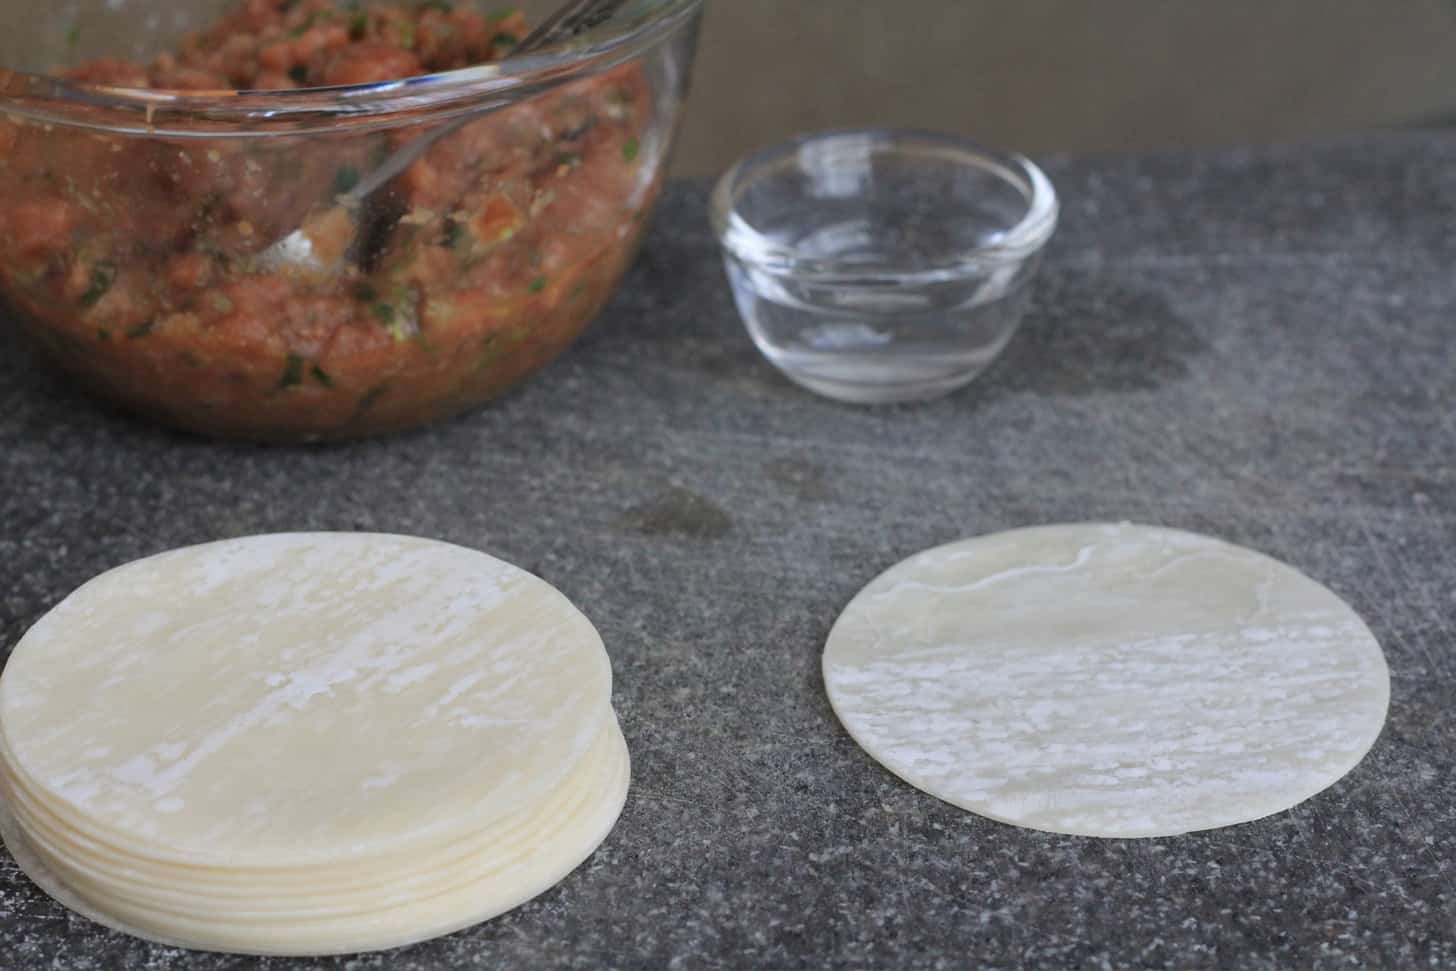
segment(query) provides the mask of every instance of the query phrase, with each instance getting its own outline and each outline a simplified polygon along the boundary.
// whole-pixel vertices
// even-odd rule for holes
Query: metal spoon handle
[[[505,106],[506,102],[494,102],[459,117],[400,147],[355,185],[343,198],[346,203],[360,203],[413,164],[437,143],[458,131],[468,123]],[[513,57],[568,39],[606,22],[626,0],[571,0],[556,11],[518,43],[509,56]]]
[[[627,0],[571,0],[549,16],[516,47],[514,54],[530,50],[573,37],[606,22]]]

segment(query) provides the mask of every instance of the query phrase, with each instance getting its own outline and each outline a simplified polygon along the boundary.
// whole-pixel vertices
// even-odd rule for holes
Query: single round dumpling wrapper
[[[472,828],[530,801],[572,768],[592,741],[610,704],[611,668],[596,630],[557,590],[529,574],[480,552],[424,539],[366,534],[285,534],[233,540],[169,552],[120,567],[85,584],[39,621],[19,642],[0,681],[0,732],[14,766],[63,811],[105,827],[118,838],[198,865],[289,866],[359,858],[460,824]]]
[[[1365,756],[1383,727],[1389,696],[1388,669],[1376,639],[1352,609],[1321,584],[1260,553],[1188,532],[1127,524],[1082,524],[1023,529],[962,541],[915,555],[875,579],[848,606],[829,635],[822,668],[833,709],[850,734],[874,759],[911,784],[950,803],[1001,822],[1057,833],[1109,837],[1159,837],[1247,822],[1293,807],[1339,780]]]

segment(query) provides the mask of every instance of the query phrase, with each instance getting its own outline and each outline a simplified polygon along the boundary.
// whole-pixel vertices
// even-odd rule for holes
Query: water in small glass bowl
[[[795,382],[832,398],[861,404],[932,398],[968,384],[1002,352],[1020,323],[1044,245],[1055,227],[1058,206],[1049,182],[1030,162],[940,135],[875,131],[808,136],[747,159],[726,175],[714,195],[714,215],[734,296],[752,339],[770,361]]]

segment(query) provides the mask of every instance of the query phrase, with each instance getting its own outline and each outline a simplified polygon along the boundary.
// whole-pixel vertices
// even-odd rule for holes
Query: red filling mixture
[[[629,260],[657,188],[655,167],[640,155],[650,112],[649,87],[639,67],[631,64],[480,118],[443,140],[356,211],[341,210],[342,196],[393,151],[422,133],[419,126],[377,132],[190,138],[102,134],[11,120],[0,121],[0,287],[53,358],[112,396],[179,424],[210,432],[268,438],[344,437],[415,425],[493,396],[559,353],[601,307]],[[107,58],[68,71],[73,79],[122,86],[196,90],[279,88],[367,83],[465,67],[506,57],[528,28],[519,13],[488,15],[436,0],[409,7],[356,8],[320,0],[249,0],[147,67]],[[263,251],[304,225],[318,252],[349,255],[322,274],[275,264]]]

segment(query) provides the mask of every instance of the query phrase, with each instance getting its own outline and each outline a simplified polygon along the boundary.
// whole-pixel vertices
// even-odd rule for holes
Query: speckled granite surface
[[[0,641],[7,649],[44,610],[97,570],[171,546],[257,531],[336,528],[405,531],[480,547],[532,569],[561,587],[600,625],[616,667],[618,703],[635,760],[635,784],[622,822],[601,851],[558,889],[492,924],[401,952],[327,961],[269,961],[160,949],[104,931],[54,906],[0,856],[0,962],[7,968],[276,969],[959,967],[1428,967],[1456,965],[1456,771],[1456,461],[1456,138],[1415,133],[1280,150],[1054,164],[1066,211],[1031,318],[1005,358],[969,392],[928,405],[864,411],[811,398],[761,363],[736,320],[705,224],[702,186],[671,191],[642,260],[605,317],[567,358],[501,404],[420,434],[356,446],[289,450],[215,445],[109,415],[42,370],[7,336],[0,339]],[[1103,841],[1026,832],[963,814],[895,780],[860,752],[833,719],[820,682],[818,655],[835,615],[866,580],[913,551],[960,537],[1029,523],[1121,517],[1206,531],[1283,557],[1354,603],[1385,645],[1393,677],[1390,721],[1371,755],[1344,781],[1296,810],[1255,824],[1166,840]]]

